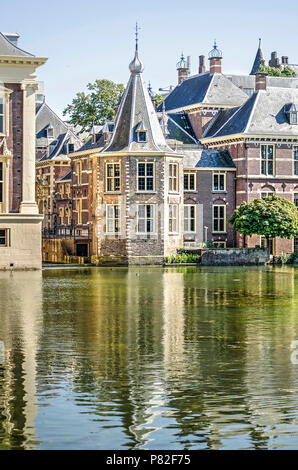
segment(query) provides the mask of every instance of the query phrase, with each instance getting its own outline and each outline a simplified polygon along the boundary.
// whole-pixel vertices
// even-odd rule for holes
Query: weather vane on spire
[[[136,51],[138,51],[138,33],[141,28],[139,27],[137,21],[136,23],[136,34],[135,32],[136,40]]]

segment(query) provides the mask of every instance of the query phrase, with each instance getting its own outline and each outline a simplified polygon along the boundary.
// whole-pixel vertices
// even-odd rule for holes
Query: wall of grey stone
[[[233,266],[261,265],[265,265],[270,259],[270,255],[269,251],[264,249],[258,248],[232,248],[228,249],[211,249],[206,251],[202,253],[201,264],[207,266]]]

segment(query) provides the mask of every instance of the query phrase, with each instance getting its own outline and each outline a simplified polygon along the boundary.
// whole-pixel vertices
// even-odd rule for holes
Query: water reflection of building
[[[1,412],[0,427],[1,432],[0,449],[11,449],[15,448],[32,449],[36,447],[37,439],[35,429],[35,418],[37,414],[36,383],[36,357],[41,321],[41,272],[35,272],[25,273],[15,272],[13,274],[7,273],[0,273],[1,296],[0,325],[0,338],[4,346],[4,361],[0,368],[0,406],[3,411]]]

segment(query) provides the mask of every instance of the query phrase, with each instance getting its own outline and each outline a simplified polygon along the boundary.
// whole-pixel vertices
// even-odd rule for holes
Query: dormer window
[[[47,138],[50,139],[54,138],[54,130],[52,126],[49,126],[46,131],[47,133]]]
[[[297,125],[298,123],[297,113],[298,113],[296,106],[294,103],[290,103],[286,105],[285,104],[285,109],[284,107],[285,113],[290,124],[295,125]]]
[[[68,153],[73,153],[74,151],[74,144],[72,143],[68,143]]]
[[[106,144],[109,140],[109,132],[104,132],[104,143]]]
[[[147,141],[147,130],[144,125],[142,121],[141,121],[137,127],[136,131],[137,135],[137,142],[138,142],[142,143]]]
[[[137,133],[138,141],[139,142],[146,142],[147,140],[147,132],[145,131],[140,131]]]

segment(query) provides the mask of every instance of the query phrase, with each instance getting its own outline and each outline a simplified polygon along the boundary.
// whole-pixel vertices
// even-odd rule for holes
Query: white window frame
[[[184,207],[184,223],[183,225],[184,233],[189,233],[193,234],[196,233],[196,221],[197,217],[196,210],[196,205],[190,204],[185,204]],[[191,210],[192,206],[194,209],[194,215],[195,216],[191,217]],[[193,221],[194,230],[191,230],[191,223],[192,219],[194,222]],[[187,217],[185,217],[185,209],[187,209]],[[185,231],[185,223],[187,220],[187,228]]]
[[[185,172],[184,174],[184,178],[183,182],[184,186],[184,192],[191,192],[196,191],[196,173],[192,172]],[[190,189],[190,176],[193,176],[194,182],[194,188],[192,189]],[[187,177],[187,190],[185,187],[185,177]]]
[[[212,223],[213,233],[226,233],[226,205],[222,204],[216,204],[212,206]],[[220,221],[223,219],[224,222],[224,226],[223,230],[215,230],[215,220],[219,221],[217,222],[218,226],[220,225]],[[224,214],[223,218],[221,216],[220,218],[220,208],[224,207]],[[218,217],[215,218],[215,210],[216,206],[219,210]]]
[[[10,229],[8,228],[0,228],[0,239],[3,240],[4,238],[5,242],[4,244],[0,243],[0,249],[2,248],[9,247],[11,245],[10,234]],[[5,232],[5,234],[3,237],[2,232]]]
[[[106,172],[105,187],[105,192],[114,193],[116,192],[119,193],[121,192],[121,166],[120,162],[106,162],[105,167]],[[119,166],[119,176],[115,176],[115,166]],[[115,189],[115,180],[119,178],[119,189]],[[109,176],[108,171],[108,167],[111,166],[112,168],[112,174],[113,175]],[[108,189],[109,183],[110,180],[112,189]]]
[[[294,176],[298,176],[298,146],[293,146],[293,174]],[[297,151],[297,155],[295,154]],[[295,167],[297,167],[297,171],[296,169]]]
[[[213,187],[213,192],[226,192],[226,173],[216,172],[214,172],[213,175],[213,179],[212,183]],[[223,176],[224,184],[224,189],[220,189],[220,181],[221,176]],[[216,175],[218,178],[218,187],[219,189],[215,189],[215,179]]]
[[[156,223],[155,219],[156,215],[156,204],[137,204],[137,233],[140,234],[151,234],[155,233],[156,227]],[[148,218],[147,212],[147,208],[148,206],[152,207],[152,216]],[[150,231],[147,230],[148,226],[148,221],[152,221],[152,230]],[[144,217],[140,217],[140,208],[144,206]],[[144,221],[144,231],[140,231],[140,221]]]
[[[169,204],[169,233],[173,234],[177,234],[179,231],[179,205],[177,204]]]
[[[142,192],[151,193],[155,191],[155,162],[138,161],[137,164],[137,192]],[[140,176],[139,173],[139,166],[141,165],[145,165],[145,174],[144,176]],[[148,176],[147,173],[147,166],[149,165],[153,165],[153,174],[152,176]],[[147,181],[148,179],[152,179],[153,181],[153,188],[149,190],[147,189]],[[139,181],[140,179],[144,179],[145,184],[145,189],[139,189]]]
[[[175,193],[179,192],[179,167],[178,163],[171,163],[173,162],[169,163],[169,192],[175,192]]]
[[[107,204],[106,207],[106,220],[105,233],[109,234],[118,235],[120,234],[121,230],[121,209],[119,204]],[[112,211],[112,215],[109,214],[110,208]],[[116,214],[116,208],[118,212]],[[118,226],[118,231],[117,229]]]
[[[276,152],[275,145],[273,144],[261,144],[260,147],[260,175],[267,176],[274,176],[275,174],[275,166]],[[268,147],[272,147],[273,149],[273,156],[272,160],[269,160],[268,159]],[[266,159],[263,159],[262,156],[262,147],[266,147]],[[270,162],[272,161],[272,173],[268,173],[268,163]],[[266,170],[264,174],[262,171],[262,163],[265,162]]]

